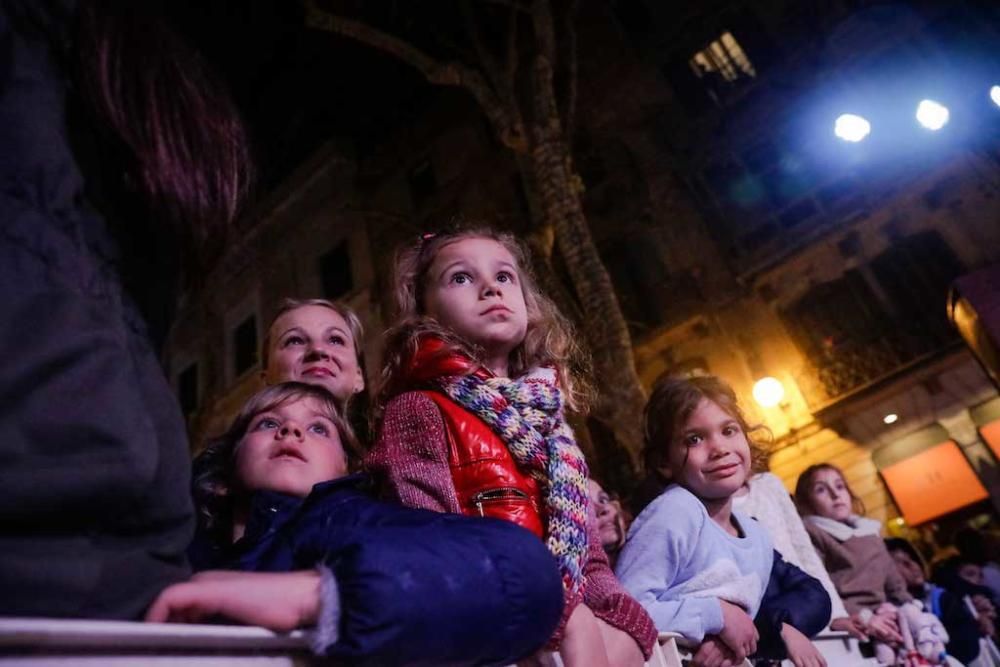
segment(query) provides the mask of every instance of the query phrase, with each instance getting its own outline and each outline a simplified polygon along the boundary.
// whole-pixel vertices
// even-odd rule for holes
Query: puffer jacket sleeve
[[[813,637],[826,627],[830,620],[832,606],[830,598],[823,586],[819,581],[796,566],[785,561],[779,552],[775,551],[772,569],[760,609],[754,621],[760,635],[756,656],[769,659],[782,659],[787,656],[780,633],[783,624],[787,623],[809,637]]]
[[[609,560],[601,545],[600,539],[593,526],[589,528],[588,558],[585,567],[585,585],[583,601],[596,617],[633,637],[648,660],[658,634],[652,619],[636,599],[626,592],[610,567]]]
[[[379,485],[382,497],[412,507],[452,513],[461,513],[448,461],[448,446],[444,422],[440,411],[433,401],[419,392],[407,392],[392,398],[386,406],[375,443],[365,460],[365,467]]]
[[[509,522],[442,514],[434,520],[409,527],[390,525],[367,528],[320,563],[331,571],[336,585],[324,585],[325,595],[337,594],[338,600],[323,600],[322,607],[339,609],[336,632],[320,631],[319,636],[337,637],[332,643],[315,646],[320,652],[353,665],[504,665],[533,653],[547,641],[560,619],[562,608],[562,585],[556,562],[535,535]]]

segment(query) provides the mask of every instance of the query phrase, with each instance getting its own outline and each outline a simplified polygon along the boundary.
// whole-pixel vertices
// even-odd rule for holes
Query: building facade
[[[580,79],[574,153],[589,222],[631,328],[638,371],[647,387],[663,372],[709,371],[728,379],[774,436],[771,470],[791,489],[802,470],[816,462],[837,464],[874,518],[922,523],[943,515],[1000,507],[1000,482],[996,474],[1000,412],[997,390],[946,321],[947,287],[961,273],[1000,262],[1000,169],[996,139],[1000,110],[974,101],[982,63],[976,46],[998,39],[996,14],[973,3],[934,8],[933,4],[736,2],[666,4],[636,1],[586,7],[579,25]],[[366,353],[369,386],[377,379],[380,332],[388,323],[392,249],[458,215],[532,235],[516,162],[494,139],[475,105],[457,91],[445,90],[429,98],[362,157],[335,143],[326,146],[246,217],[243,234],[198,294],[184,303],[168,348],[168,366],[196,434],[216,433],[260,381],[256,352],[265,327],[285,296],[341,298],[358,310],[367,328]],[[583,440],[595,470],[627,494],[629,458],[592,419]],[[937,133],[915,125],[912,107],[925,95],[936,96],[952,110],[951,122]],[[833,136],[833,121],[842,111],[867,115],[873,127],[867,140],[850,145]],[[750,398],[758,380],[777,378],[784,394],[764,407]]]

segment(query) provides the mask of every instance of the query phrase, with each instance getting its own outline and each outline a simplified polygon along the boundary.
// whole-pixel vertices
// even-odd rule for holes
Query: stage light
[[[845,141],[853,143],[859,142],[869,135],[871,129],[871,125],[864,117],[853,114],[843,114],[836,119],[834,130],[835,135]]]
[[[994,104],[1000,107],[1000,85],[993,85],[990,90],[990,97]]]
[[[920,102],[916,111],[916,118],[921,125],[930,130],[935,131],[939,130],[948,122],[950,114],[948,108],[933,100],[925,99]]]
[[[888,413],[883,418],[883,422],[888,425],[895,423],[898,419],[898,415],[894,413]]]

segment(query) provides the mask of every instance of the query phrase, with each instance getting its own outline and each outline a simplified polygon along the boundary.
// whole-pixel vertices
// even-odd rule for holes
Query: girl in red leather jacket
[[[389,334],[380,396],[381,420],[366,466],[384,486],[386,495],[407,505],[442,511],[507,519],[529,529],[543,539],[560,565],[566,601],[562,624],[553,639],[567,665],[639,665],[651,650],[657,634],[648,614],[620,586],[609,567],[598,536],[588,530],[587,464],[565,419],[564,408],[582,409],[582,392],[572,373],[581,355],[568,323],[539,291],[530,274],[524,249],[511,235],[482,230],[427,235],[398,255],[396,269],[396,299],[400,322]]]

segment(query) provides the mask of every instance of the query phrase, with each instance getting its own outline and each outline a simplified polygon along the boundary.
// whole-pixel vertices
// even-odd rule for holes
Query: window
[[[199,406],[198,377],[198,365],[196,362],[190,364],[182,370],[177,379],[177,386],[178,398],[184,415],[187,416],[195,412]]]
[[[257,361],[257,345],[258,347],[256,316],[252,314],[239,324],[233,332],[233,359],[234,377],[238,377],[255,365]]]
[[[962,271],[963,267],[937,232],[926,232],[898,240],[865,268],[848,271],[840,279],[815,286],[797,302],[782,313],[792,333],[807,357],[827,398],[834,399],[869,383],[888,376],[908,364],[942,349],[958,337],[947,321],[946,304],[948,286]]]
[[[437,182],[431,161],[425,158],[410,170],[407,176],[411,197],[415,206],[419,206],[437,190]]]
[[[692,71],[698,79],[713,80],[721,80],[728,83],[734,82],[742,78],[752,78],[756,76],[756,71],[742,48],[730,32],[726,31],[704,49],[695,54],[688,63]]]
[[[324,298],[334,300],[353,290],[352,268],[346,239],[320,257],[319,264],[322,291]]]
[[[883,307],[861,274],[855,270],[850,270],[840,279],[815,286],[794,305],[784,312],[802,348],[811,359],[820,359],[834,355],[838,349],[846,349],[862,345],[871,340],[879,338],[889,327]]]
[[[872,271],[888,297],[898,317],[906,323],[905,331],[910,345],[915,346],[915,353],[928,351],[955,338],[957,334],[948,321],[946,305],[950,285],[963,271],[963,267],[950,248],[937,232],[929,231],[898,240],[888,249],[871,262]]]

